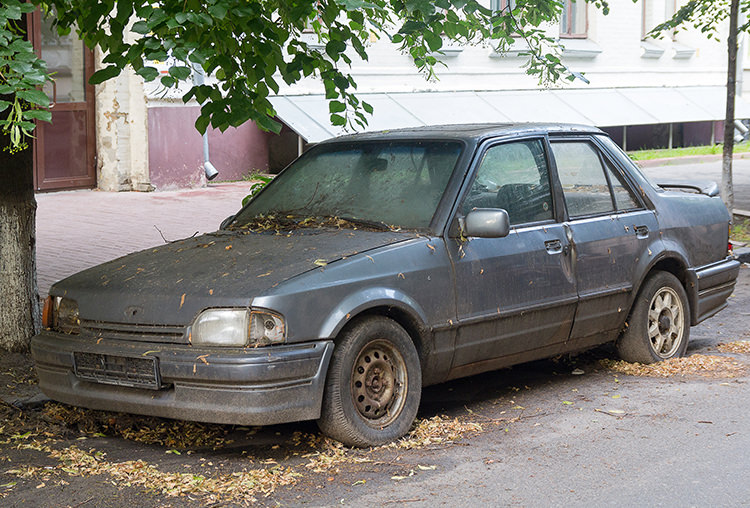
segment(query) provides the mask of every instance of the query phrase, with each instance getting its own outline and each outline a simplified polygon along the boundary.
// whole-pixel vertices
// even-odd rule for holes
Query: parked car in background
[[[211,422],[260,425],[316,418],[323,432],[349,445],[366,446],[387,442],[407,433],[416,415],[423,386],[614,341],[623,360],[649,363],[684,355],[691,327],[724,308],[740,269],[728,250],[729,215],[714,185],[699,183],[652,184],[604,132],[586,126],[529,124],[446,126],[354,135],[319,143],[290,165],[216,232],[138,252],[73,275],[53,286],[44,309],[45,329],[31,341],[42,390],[53,399],[92,408]]]

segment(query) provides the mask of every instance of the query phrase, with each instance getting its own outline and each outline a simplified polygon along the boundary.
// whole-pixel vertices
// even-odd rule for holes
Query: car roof
[[[375,140],[400,139],[460,139],[468,141],[479,142],[487,138],[546,133],[555,134],[574,133],[578,134],[587,133],[603,134],[601,130],[592,126],[577,124],[555,123],[514,123],[484,124],[464,124],[438,125],[377,131],[347,135],[333,138],[321,143],[327,143]]]

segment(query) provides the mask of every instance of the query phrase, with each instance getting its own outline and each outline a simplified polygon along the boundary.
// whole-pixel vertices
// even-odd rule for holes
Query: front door
[[[52,26],[52,20],[43,18],[38,11],[31,15],[32,42],[38,55],[47,62],[48,71],[52,74],[53,81],[45,86],[44,90],[51,99],[52,123],[38,121],[34,154],[34,177],[36,190],[51,190],[92,187],[96,185],[95,161],[94,96],[94,87],[88,84],[88,79],[94,71],[93,53],[73,33],[60,37]]]
[[[452,377],[497,367],[499,361],[518,361],[520,355],[536,355],[568,340],[577,303],[575,278],[570,265],[568,240],[562,224],[556,221],[549,169],[542,137],[493,145],[483,152],[475,178],[459,212],[466,215],[474,208],[499,208],[508,211],[512,232],[502,238],[469,238],[467,242],[452,238],[448,243],[455,269],[458,330]]]

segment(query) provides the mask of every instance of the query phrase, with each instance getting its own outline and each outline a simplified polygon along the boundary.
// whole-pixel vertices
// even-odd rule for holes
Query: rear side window
[[[615,202],[618,210],[624,210],[640,208],[640,204],[626,183],[622,175],[607,162],[605,160],[605,164],[615,199]]]
[[[544,153],[544,148],[541,140],[528,140],[502,144],[490,147],[484,154],[468,196],[464,202],[463,209],[464,215],[474,208],[501,208],[507,211],[512,225],[553,219],[553,209],[548,167]]]
[[[552,149],[564,195],[568,212],[571,217],[578,217],[612,212],[616,210],[625,210],[639,207],[639,203],[619,173],[601,157],[598,151],[591,143],[584,141],[552,142]]]

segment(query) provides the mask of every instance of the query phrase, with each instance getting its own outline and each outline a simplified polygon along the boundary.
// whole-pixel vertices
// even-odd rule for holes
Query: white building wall
[[[584,73],[590,84],[581,81],[556,83],[553,87],[572,88],[597,88],[663,86],[709,86],[724,85],[726,77],[726,47],[724,41],[709,40],[695,29],[679,32],[674,41],[668,36],[660,40],[650,41],[652,46],[663,48],[663,54],[657,58],[645,58],[642,44],[643,0],[635,3],[630,0],[611,0],[610,13],[606,16],[589,4],[589,27],[587,40],[563,41],[592,50],[600,49],[599,54],[585,58],[563,55],[563,62],[573,70]],[[409,57],[398,52],[393,44],[386,40],[380,40],[370,45],[368,62],[359,61],[355,54],[351,71],[361,93],[374,92],[444,91],[461,90],[509,90],[542,88],[533,77],[526,75],[523,67],[526,57],[510,56],[497,57],[487,43],[466,47],[456,56],[441,57],[448,67],[437,67],[438,80],[430,82],[417,73]],[[323,93],[322,84],[316,80],[307,81],[281,90],[282,94]],[[658,13],[666,10],[667,3],[674,0],[645,0],[653,13],[650,19],[659,22]],[[553,36],[559,35],[559,26],[548,27],[548,33]]]

